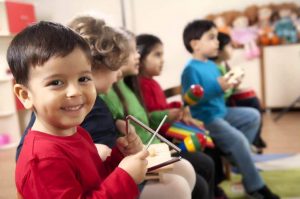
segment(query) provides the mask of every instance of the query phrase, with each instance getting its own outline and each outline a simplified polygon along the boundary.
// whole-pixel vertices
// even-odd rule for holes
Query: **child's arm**
[[[129,173],[125,171],[121,168],[117,168],[104,179],[101,175],[92,171],[86,171],[85,180],[90,179],[96,179],[90,176],[99,175],[99,179],[95,182],[95,186],[88,189],[81,184],[83,179],[78,176],[74,164],[63,158],[47,158],[47,159],[31,162],[31,168],[25,177],[19,181],[16,182],[17,184],[18,191],[23,197],[32,199],[49,198],[67,199],[72,198],[92,199],[101,198],[124,198],[131,199],[136,198],[138,194],[138,190],[135,182]]]

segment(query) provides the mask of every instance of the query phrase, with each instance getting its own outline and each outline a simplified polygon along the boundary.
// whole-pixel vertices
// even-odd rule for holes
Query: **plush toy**
[[[243,45],[245,50],[245,55],[247,59],[251,59],[259,56],[260,55],[260,51],[256,43],[256,40],[258,36],[258,32],[257,28],[249,26],[249,21],[247,17],[242,13],[241,13],[233,20],[232,24],[233,28],[232,27],[231,37],[234,44]]]
[[[292,20],[294,25],[295,26],[298,33],[298,40],[300,40],[300,6],[298,7],[296,7],[292,10],[291,17]]]
[[[217,27],[218,31],[221,32],[228,34],[230,34],[231,30],[231,29],[227,24],[225,17],[222,15],[217,15],[219,16],[215,17],[213,21]]]
[[[275,32],[277,36],[281,39],[283,43],[293,43],[297,42],[298,38],[297,37],[297,31],[295,26],[291,18],[291,5],[289,4],[281,4],[278,12],[279,18],[279,19],[275,24]]]
[[[280,40],[278,36],[274,34],[272,24],[271,25],[272,10],[270,6],[263,6],[259,8],[258,12],[258,16],[259,42],[262,45],[278,45],[280,42]]]
[[[259,7],[255,5],[250,5],[252,6],[248,6],[244,11],[245,16],[247,16],[249,23],[249,25],[253,26],[254,25],[257,23],[258,19],[258,13],[257,15],[259,8]]]

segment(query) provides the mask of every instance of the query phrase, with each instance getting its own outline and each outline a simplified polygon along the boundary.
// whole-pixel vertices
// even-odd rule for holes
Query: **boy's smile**
[[[56,135],[70,135],[75,132],[75,127],[81,124],[85,117],[89,112],[94,104],[96,95],[94,84],[92,80],[91,65],[83,52],[79,48],[75,48],[72,52],[64,57],[54,56],[42,65],[33,67],[30,69],[28,86],[27,91],[27,98],[24,100],[27,101],[27,108],[32,108],[38,118],[31,129]]]

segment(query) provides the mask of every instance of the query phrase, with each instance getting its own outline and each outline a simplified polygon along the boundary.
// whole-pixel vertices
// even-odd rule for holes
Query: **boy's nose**
[[[69,84],[67,90],[67,97],[74,97],[79,96],[83,93],[82,92],[80,88],[79,85],[75,84]]]

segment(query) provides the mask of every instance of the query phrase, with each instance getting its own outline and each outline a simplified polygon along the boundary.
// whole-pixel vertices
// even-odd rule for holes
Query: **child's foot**
[[[264,186],[258,190],[251,193],[248,193],[249,198],[252,199],[279,199],[281,198],[277,195],[271,192],[271,191],[266,185]]]
[[[215,195],[214,199],[228,199],[227,195],[226,194],[222,188],[218,186],[216,186],[215,189]]]

